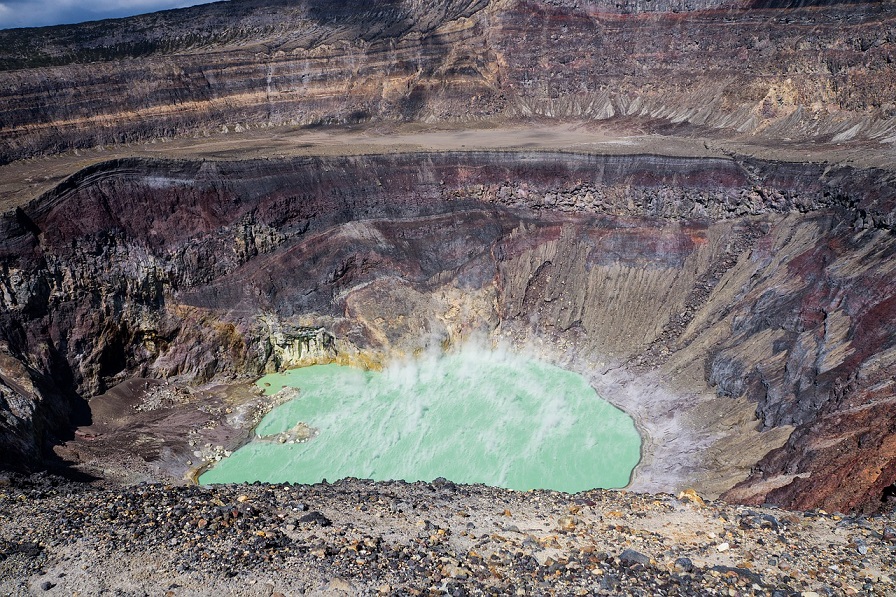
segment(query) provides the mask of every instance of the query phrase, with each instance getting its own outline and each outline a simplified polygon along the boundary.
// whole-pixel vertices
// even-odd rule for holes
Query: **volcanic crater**
[[[893,583],[896,481],[896,104],[896,5],[892,1],[594,0],[233,0],[183,9],[71,26],[0,30],[0,469],[0,589],[16,594],[57,590],[269,595],[276,591],[323,594],[719,594],[887,594]],[[250,440],[260,419],[295,392],[266,396],[253,384],[261,375],[319,363],[374,369],[472,347],[520,355],[577,373],[602,397],[632,417],[643,445],[626,491],[511,491],[447,480],[198,486],[200,474]],[[289,432],[307,439],[315,430],[298,425]]]
[[[705,494],[796,507],[873,508],[893,480],[883,464],[893,419],[887,394],[893,333],[890,216],[896,192],[886,171],[756,160],[507,150],[404,153],[238,161],[119,159],[93,165],[4,218],[4,395],[13,417],[6,422],[4,454],[24,454],[39,461],[41,443],[64,428],[86,396],[97,413],[58,454],[81,461],[109,451],[126,455],[118,475],[189,474],[194,448],[211,443],[230,451],[244,439],[250,417],[234,417],[260,402],[247,388],[226,390],[211,410],[206,401],[221,383],[307,363],[341,362],[367,366],[476,339],[506,345],[585,375],[603,397],[635,417],[645,445],[630,488],[657,491],[694,487]],[[132,401],[161,389],[154,379],[176,386],[165,407],[103,413],[130,390]],[[152,466],[134,467],[134,451]]]
[[[631,415],[642,437],[642,453],[628,490],[720,497],[730,503],[871,513],[889,510],[896,492],[896,243],[893,232],[896,203],[896,47],[894,2],[609,2],[486,0],[351,2],[235,0],[99,23],[0,32],[0,466],[17,471],[51,470],[124,486],[145,481],[190,484],[210,465],[247,441],[254,426],[277,400],[262,396],[251,383],[265,373],[326,362],[375,369],[399,360],[474,344],[513,351],[581,374],[605,400]]]

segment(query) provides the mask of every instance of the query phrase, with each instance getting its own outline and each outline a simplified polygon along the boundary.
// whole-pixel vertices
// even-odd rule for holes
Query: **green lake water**
[[[582,376],[553,366],[505,353],[480,350],[445,355],[392,365],[380,373],[336,365],[312,366],[264,376],[258,383],[270,395],[287,386],[299,388],[299,397],[272,410],[258,425],[255,439],[199,477],[202,484],[262,481],[312,483],[349,477],[383,480],[396,479],[430,481],[440,476],[459,483],[481,483],[520,490],[546,488],[572,492],[599,487],[610,488],[626,486],[640,455],[640,438],[630,417],[600,398]],[[291,431],[300,421],[317,431],[313,438],[301,443],[278,443],[276,435]]]

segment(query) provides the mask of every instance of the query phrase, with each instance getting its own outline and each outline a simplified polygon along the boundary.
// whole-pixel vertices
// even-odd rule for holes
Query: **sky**
[[[127,16],[206,3],[213,0],[0,0],[0,29],[75,23],[86,21]]]

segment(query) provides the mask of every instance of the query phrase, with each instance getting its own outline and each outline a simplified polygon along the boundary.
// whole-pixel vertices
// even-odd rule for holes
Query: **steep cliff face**
[[[764,162],[639,156],[592,156],[530,152],[471,152],[232,162],[118,160],[86,169],[24,208],[3,215],[0,277],[0,386],[4,402],[3,454],[35,456],[45,436],[65,430],[71,405],[131,376],[161,377],[193,383],[252,375],[302,359],[305,346],[380,359],[485,333],[587,374],[605,397],[634,414],[646,436],[645,459],[635,476],[635,487],[658,489],[693,483],[714,493],[744,482],[729,495],[746,500],[770,499],[786,505],[874,508],[884,488],[896,481],[888,420],[895,318],[888,311],[894,292],[891,217],[896,191],[886,172]],[[800,483],[812,479],[812,493],[801,492]]]
[[[0,162],[75,148],[284,125],[372,122],[506,121],[532,117],[630,121],[633,126],[666,132],[711,134],[773,143],[861,141],[890,146],[896,141],[896,45],[893,2],[837,3],[604,2],[593,3],[493,0],[456,0],[449,2],[372,1],[292,3],[232,0],[225,5],[210,5],[105,23],[0,32]]]

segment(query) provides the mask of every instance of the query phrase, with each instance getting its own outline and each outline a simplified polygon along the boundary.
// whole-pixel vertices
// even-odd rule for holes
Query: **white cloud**
[[[205,3],[214,0],[94,0],[87,2],[80,0],[7,0],[0,3],[0,28],[39,26],[70,23],[126,16]]]

